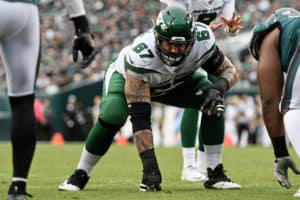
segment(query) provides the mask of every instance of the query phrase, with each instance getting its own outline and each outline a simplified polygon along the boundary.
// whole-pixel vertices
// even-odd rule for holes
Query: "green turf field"
[[[182,160],[180,148],[157,148],[156,150],[163,177],[162,187],[163,191],[158,193],[143,193],[138,191],[138,187],[141,176],[141,166],[135,146],[130,146],[122,147],[112,146],[108,154],[102,159],[93,172],[90,180],[84,191],[72,193],[70,192],[59,192],[56,187],[73,171],[76,166],[80,156],[83,144],[67,144],[57,147],[46,144],[39,143],[37,147],[36,152],[29,179],[28,192],[34,195],[34,199],[39,200],[61,200],[65,199],[76,200],[107,200],[146,200],[150,199],[171,200],[179,199],[188,200],[246,200],[250,199],[257,200],[278,200],[293,199],[292,194],[300,185],[300,178],[290,172],[290,178],[294,186],[289,190],[280,187],[273,177],[273,157],[271,148],[253,147],[241,148],[225,148],[223,155],[224,164],[228,174],[235,181],[242,185],[243,189],[227,191],[206,190],[201,183],[182,182],[180,179]],[[9,143],[0,143],[0,199],[6,199],[6,193],[11,177],[11,151]],[[300,162],[291,149],[290,151],[299,165]]]

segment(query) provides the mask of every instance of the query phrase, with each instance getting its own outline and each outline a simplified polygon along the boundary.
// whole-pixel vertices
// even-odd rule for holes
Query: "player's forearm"
[[[225,56],[224,59],[223,63],[221,65],[218,69],[217,72],[218,76],[227,79],[229,83],[229,88],[230,88],[239,80],[241,71],[239,67],[235,65],[233,65],[229,59]]]
[[[90,29],[88,20],[85,14],[86,14],[85,12],[84,5],[82,0],[64,0],[64,4],[67,9],[68,10],[70,19],[73,21],[75,29],[76,35],[80,35],[82,33],[90,33]]]
[[[126,99],[128,104],[132,103],[143,102],[149,103],[151,102],[150,93],[150,87],[149,83],[145,83],[147,82],[135,78],[128,72],[127,74],[125,86],[125,93]]]
[[[262,111],[264,120],[268,133],[271,138],[283,136],[285,135],[283,120],[283,116],[282,115],[278,110],[279,101],[273,98],[268,98],[270,99],[262,99]]]
[[[137,148],[139,153],[141,153],[147,150],[150,150],[154,148],[153,141],[153,135],[151,130],[147,129],[145,130],[141,130],[134,133],[134,137]]]
[[[127,100],[129,112],[131,119],[135,141],[139,154],[147,150],[153,149],[154,145],[153,144],[153,137],[151,129],[151,109],[150,88],[149,84],[141,80],[137,79],[133,77],[129,74],[127,76],[125,86],[125,95]]]

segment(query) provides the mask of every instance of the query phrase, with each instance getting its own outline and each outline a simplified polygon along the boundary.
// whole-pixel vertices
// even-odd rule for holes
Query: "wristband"
[[[228,80],[226,78],[222,77],[220,77],[220,79],[219,77],[213,85],[214,89],[215,88],[224,94],[229,88],[230,85]]]
[[[87,17],[85,15],[81,15],[83,16],[80,16],[72,18],[70,19],[74,22],[75,30],[76,35],[79,35],[81,33],[90,33],[89,23]]]
[[[276,158],[280,157],[289,156],[289,153],[287,149],[286,143],[285,136],[279,136],[281,137],[271,138],[271,139],[274,151],[274,153]]]

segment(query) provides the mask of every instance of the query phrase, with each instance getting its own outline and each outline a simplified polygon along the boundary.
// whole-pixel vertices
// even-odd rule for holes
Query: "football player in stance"
[[[293,160],[289,155],[285,140],[285,135],[287,135],[298,156],[300,157],[300,136],[299,132],[300,128],[299,120],[300,114],[300,14],[297,10],[290,8],[282,8],[277,10],[263,23],[256,25],[254,29],[250,44],[250,50],[253,56],[258,62],[258,71],[257,69],[262,105],[263,117],[270,137],[272,142],[275,156],[274,174],[280,185],[286,188],[290,188],[291,184],[288,177],[288,169],[291,168],[293,172],[299,175],[300,173]],[[300,188],[294,195],[294,197],[300,197]]]
[[[160,191],[162,178],[154,149],[150,118],[151,114],[151,102],[154,101],[178,107],[188,107],[204,111],[202,125],[204,130],[211,129],[203,132],[203,140],[209,154],[208,171],[211,175],[205,183],[205,188],[219,188],[223,187],[234,188],[241,188],[238,184],[234,183],[225,175],[221,158],[222,144],[224,131],[218,127],[210,125],[219,123],[224,110],[224,94],[239,78],[240,72],[218,48],[215,44],[215,38],[210,28],[204,24],[196,23],[184,6],[176,4],[167,7],[159,13],[154,28],[138,36],[132,44],[122,49],[117,58],[109,65],[105,76],[102,100],[100,107],[100,113],[98,121],[90,131],[78,165],[72,175],[59,186],[59,190],[74,191],[82,190],[88,181],[94,166],[105,154],[109,148],[117,131],[122,127],[129,114],[132,124],[135,141],[142,164],[143,172],[140,187],[140,191]],[[201,67],[209,73],[219,77],[214,84],[207,80],[206,76],[197,71]]]
[[[36,144],[36,123],[33,109],[35,80],[38,73],[39,60],[40,56],[40,37],[39,16],[37,4],[38,0],[8,0],[4,1],[0,1],[0,38],[1,56],[3,61],[6,74],[8,93],[12,116],[11,134],[13,169],[13,175],[11,184],[8,190],[8,200],[14,199],[21,200],[26,199],[27,194],[26,187],[26,183]],[[88,64],[95,53],[92,38],[89,32],[88,24],[83,7],[82,1],[76,0],[67,0],[66,3],[69,7],[70,15],[75,24],[76,36],[73,49],[75,58],[78,51],[82,51],[83,57],[82,66]]]
[[[204,150],[203,141],[200,133],[198,136],[198,142],[199,144],[197,153],[196,155],[195,148],[196,139],[198,128],[198,124],[199,110],[191,108],[185,108],[183,114],[181,125],[181,136],[183,160],[183,167],[181,179],[185,181],[203,181],[207,180],[206,154]],[[221,27],[225,27],[226,33],[230,36],[235,36],[243,27],[241,24],[241,18],[235,14],[235,0],[172,0],[161,0],[164,4],[170,5],[177,2],[185,5],[192,14],[195,21],[203,23],[210,26],[213,31]],[[211,126],[217,126],[225,132],[225,122],[223,116],[219,124],[214,124]],[[208,79],[213,82],[217,79],[212,75],[208,74]],[[204,131],[200,129],[199,132]],[[209,129],[205,131],[210,131]]]

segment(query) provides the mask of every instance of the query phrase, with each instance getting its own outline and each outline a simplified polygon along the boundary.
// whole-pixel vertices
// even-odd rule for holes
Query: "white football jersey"
[[[204,62],[212,55],[215,43],[215,38],[213,32],[204,24],[196,23],[196,38],[193,46],[190,52],[184,60],[178,66],[169,66],[163,62],[157,53],[155,45],[156,41],[155,42],[154,30],[152,29],[137,37],[131,45],[124,48],[120,53],[115,62],[111,64],[108,73],[113,73],[113,71],[117,71],[122,74],[125,79],[125,70],[129,71],[133,76],[151,84],[151,96],[161,95],[183,83],[185,77],[190,75],[199,69]]]
[[[208,24],[219,16],[221,15],[225,17],[226,19],[230,19],[232,17],[233,13],[235,10],[235,0],[162,0],[160,1],[168,5],[171,5],[175,3],[179,3],[184,4],[193,15],[194,19],[201,22]]]

